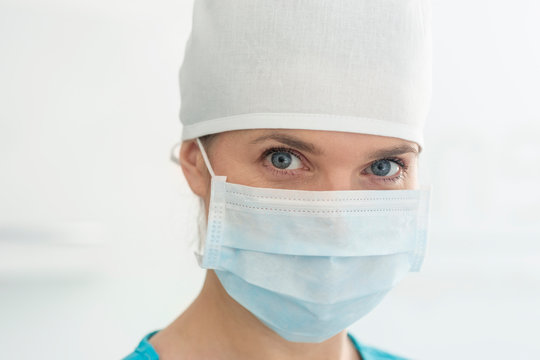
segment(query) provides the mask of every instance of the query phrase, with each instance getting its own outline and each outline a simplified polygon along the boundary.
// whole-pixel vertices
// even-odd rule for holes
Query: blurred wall
[[[146,333],[164,327],[186,308],[200,289],[204,274],[198,267],[188,244],[194,239],[196,201],[184,181],[180,168],[169,161],[169,150],[180,138],[178,72],[191,24],[192,1],[147,1],[1,0],[0,7],[0,346],[2,359],[117,359],[129,353]],[[421,158],[421,180],[433,186],[430,244],[422,272],[410,274],[378,307],[352,327],[362,341],[418,359],[532,359],[540,350],[540,226],[540,109],[540,41],[540,4],[531,0],[491,1],[489,7],[477,1],[433,1],[434,68],[433,101],[426,129],[426,146]]]

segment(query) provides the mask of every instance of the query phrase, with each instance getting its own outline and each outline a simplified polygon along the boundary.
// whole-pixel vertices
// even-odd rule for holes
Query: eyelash
[[[304,157],[294,150],[290,148],[282,147],[271,147],[262,152],[261,158],[262,162],[269,155],[275,152],[286,152],[296,156],[304,163],[306,161]],[[269,167],[274,174],[278,175],[293,176],[297,175],[296,171],[294,170],[278,169],[270,165]]]
[[[393,158],[389,157],[390,158],[384,158],[376,160],[374,161],[379,161],[384,160],[391,161],[397,164],[401,167],[401,172],[396,176],[392,178],[381,177],[377,177],[381,180],[386,182],[390,181],[392,182],[396,182],[403,178],[407,173],[408,166],[401,159],[397,158]]]
[[[403,178],[407,173],[408,167],[402,159],[398,158],[390,157],[386,157],[374,161],[372,164],[376,161],[386,160],[391,161],[399,165],[402,171],[396,176],[389,178],[381,177],[377,177],[382,181],[386,182],[390,181],[392,182],[396,182]],[[304,157],[293,149],[284,147],[271,147],[265,150],[264,150],[260,158],[262,162],[269,155],[275,152],[285,152],[290,153],[298,157],[302,162],[306,161]],[[278,169],[272,166],[269,166],[274,174],[278,175],[293,176],[298,175],[294,170]]]

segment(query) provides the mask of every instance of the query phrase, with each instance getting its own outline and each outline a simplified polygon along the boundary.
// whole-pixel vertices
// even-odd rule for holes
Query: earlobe
[[[205,165],[201,152],[195,140],[187,140],[182,143],[179,156],[180,165],[187,181],[192,191],[197,195],[203,198],[206,198],[209,187],[210,177]]]

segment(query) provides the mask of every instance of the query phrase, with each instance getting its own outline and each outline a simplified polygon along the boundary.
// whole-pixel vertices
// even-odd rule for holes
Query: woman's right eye
[[[274,151],[267,155],[266,159],[276,168],[282,170],[290,170],[299,169],[303,167],[300,159],[295,155],[289,152],[285,151]]]

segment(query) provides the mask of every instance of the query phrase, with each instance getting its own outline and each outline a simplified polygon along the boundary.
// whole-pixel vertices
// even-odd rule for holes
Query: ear
[[[211,177],[207,169],[199,147],[195,140],[187,140],[182,143],[179,155],[179,161],[185,177],[192,191],[197,195],[204,199],[206,199],[209,193]]]

